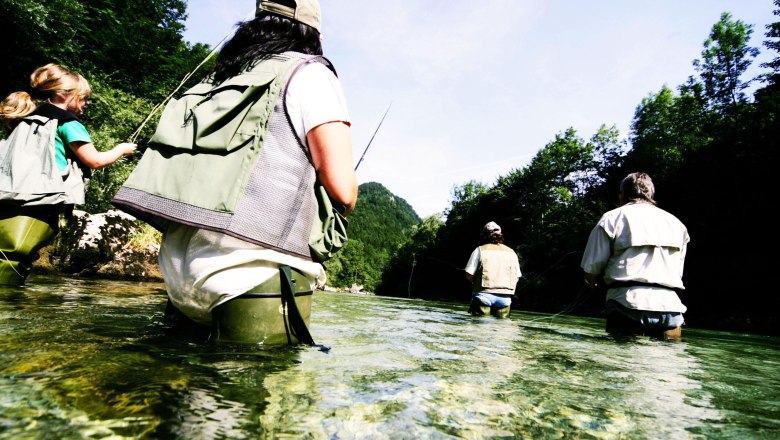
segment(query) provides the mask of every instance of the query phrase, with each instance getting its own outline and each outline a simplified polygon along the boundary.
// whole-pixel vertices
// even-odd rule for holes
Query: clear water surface
[[[469,316],[463,304],[319,292],[314,297],[311,331],[316,341],[332,348],[328,353],[309,347],[218,346],[206,342],[206,334],[175,329],[163,319],[165,295],[161,284],[32,277],[24,288],[0,287],[0,439],[232,438],[401,439],[560,438],[615,439],[780,439],[780,341],[776,338],[684,328],[683,342],[664,342],[642,338],[619,342],[605,334],[600,319],[513,312],[509,320]]]

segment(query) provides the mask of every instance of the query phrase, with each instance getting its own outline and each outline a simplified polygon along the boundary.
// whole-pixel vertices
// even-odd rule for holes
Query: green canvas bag
[[[312,228],[310,238],[309,246],[313,259],[319,262],[323,262],[331,258],[344,247],[348,239],[347,233],[348,221],[342,212],[345,209],[331,200],[324,187],[317,181],[314,187],[318,208]]]

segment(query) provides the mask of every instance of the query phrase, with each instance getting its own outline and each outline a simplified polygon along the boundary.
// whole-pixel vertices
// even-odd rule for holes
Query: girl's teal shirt
[[[82,123],[77,120],[72,120],[58,126],[55,137],[55,158],[57,167],[61,171],[65,171],[68,165],[66,158],[67,150],[67,145],[73,142],[81,142],[88,143],[92,142],[91,137]]]

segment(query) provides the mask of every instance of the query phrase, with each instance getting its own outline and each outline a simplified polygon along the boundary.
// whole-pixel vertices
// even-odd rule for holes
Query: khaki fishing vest
[[[485,244],[480,247],[480,267],[474,279],[474,287],[475,291],[488,291],[498,293],[513,294],[520,274],[517,269],[517,256],[512,249],[502,244]]]
[[[130,176],[111,201],[115,206],[164,231],[169,221],[220,232],[252,243],[310,260],[309,238],[317,207],[314,190],[315,172],[308,149],[302,145],[287,115],[284,99],[289,80],[297,69],[309,62],[320,62],[333,69],[325,58],[292,53],[287,53],[259,63],[241,74],[216,85],[204,81],[186,92],[182,98],[167,105],[149,147]]]

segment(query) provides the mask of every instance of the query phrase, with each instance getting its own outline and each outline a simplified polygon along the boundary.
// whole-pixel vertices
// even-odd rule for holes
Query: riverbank
[[[73,216],[62,223],[60,232],[53,243],[41,249],[38,257],[33,264],[33,273],[58,276],[131,281],[162,282],[163,278],[157,260],[162,236],[157,230],[127,214],[120,211],[113,210],[104,213],[90,214],[83,211],[74,211]],[[348,287],[317,286],[318,290],[373,296],[373,292],[367,292],[362,285],[354,284]]]

